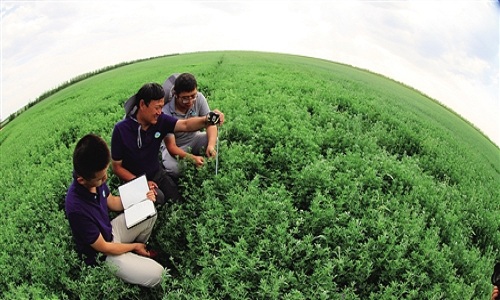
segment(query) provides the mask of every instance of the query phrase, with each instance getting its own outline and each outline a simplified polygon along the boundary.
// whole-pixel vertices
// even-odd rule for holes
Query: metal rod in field
[[[219,127],[217,124],[217,131],[216,148],[216,160],[215,175],[217,175],[218,171],[218,163],[219,147]]]

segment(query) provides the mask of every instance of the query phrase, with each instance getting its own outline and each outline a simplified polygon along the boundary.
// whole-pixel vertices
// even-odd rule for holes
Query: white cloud
[[[121,62],[167,54],[211,50],[256,50],[297,54],[337,61],[373,71],[409,85],[450,107],[473,123],[500,146],[500,130],[496,119],[499,114],[498,76],[499,6],[492,1],[226,1],[58,1],[2,2],[2,98],[0,118],[4,118],[45,92],[78,75]]]

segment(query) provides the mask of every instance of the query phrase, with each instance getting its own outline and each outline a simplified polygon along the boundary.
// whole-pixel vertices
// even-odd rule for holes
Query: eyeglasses
[[[197,99],[198,95],[197,92],[196,94],[188,96],[183,96],[179,98],[184,102],[195,101]]]

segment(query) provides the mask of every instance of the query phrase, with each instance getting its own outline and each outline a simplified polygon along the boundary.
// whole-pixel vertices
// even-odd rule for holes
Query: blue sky
[[[79,75],[122,62],[174,53],[214,50],[256,50],[303,55],[335,61],[370,70],[411,86],[450,108],[473,124],[500,146],[499,47],[500,7],[498,1],[435,1],[421,0],[399,1],[337,1],[333,0],[287,1],[258,0],[236,1],[59,1],[1,1],[1,103],[0,118],[4,119],[43,93]]]

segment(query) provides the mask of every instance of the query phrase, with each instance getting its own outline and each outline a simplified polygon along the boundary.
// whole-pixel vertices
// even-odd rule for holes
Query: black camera
[[[220,123],[220,115],[216,113],[211,111],[208,115],[207,118],[208,123],[212,125],[215,125]]]

